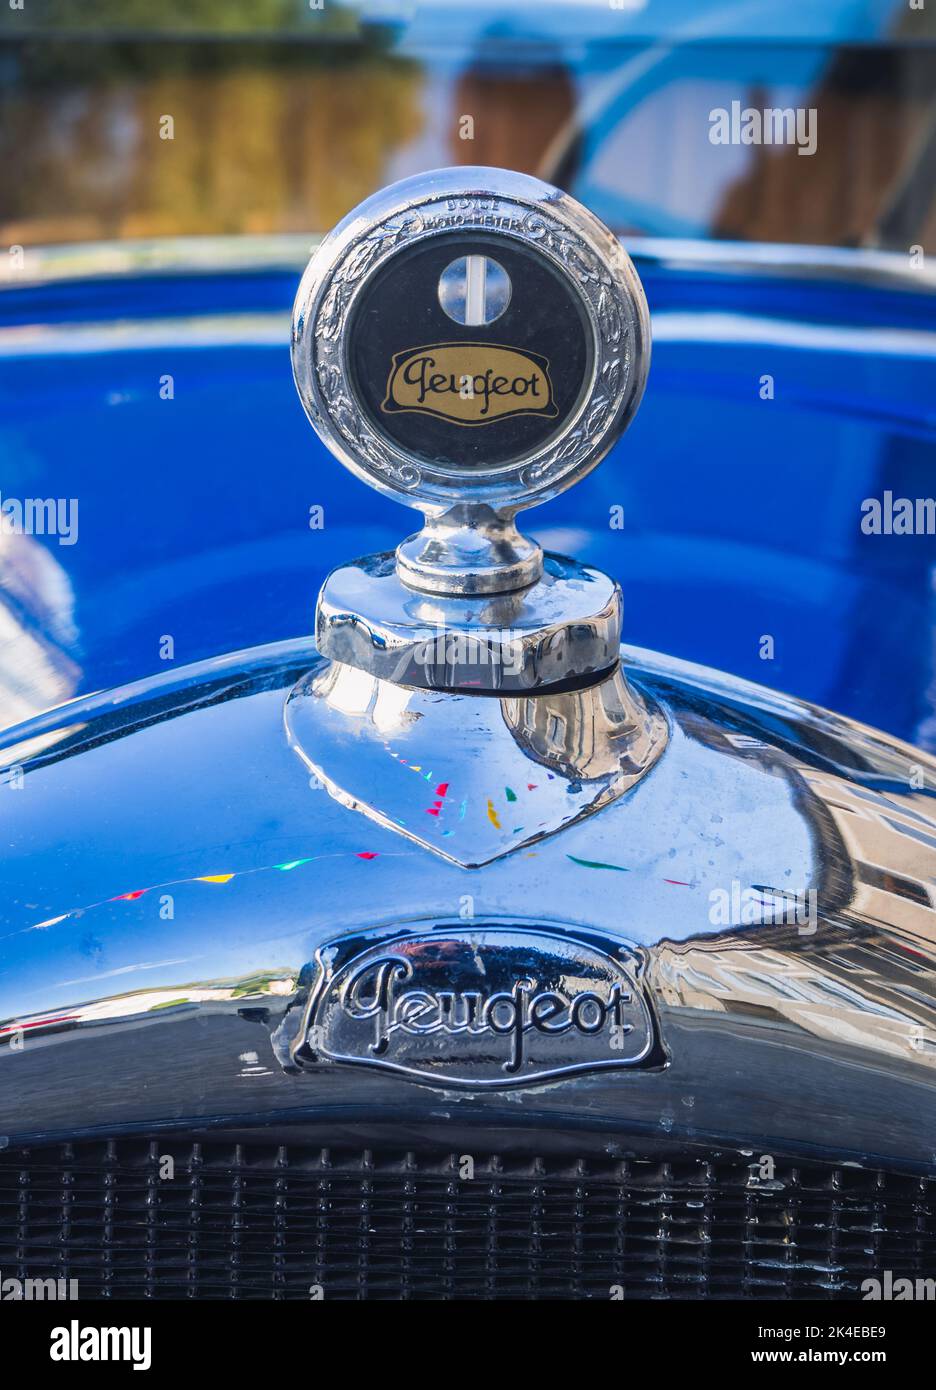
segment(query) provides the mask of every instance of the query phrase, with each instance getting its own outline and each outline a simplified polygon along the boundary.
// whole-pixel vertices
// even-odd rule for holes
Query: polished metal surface
[[[475,868],[538,842],[598,810],[630,789],[651,770],[666,743],[667,723],[657,707],[632,689],[619,669],[585,689],[497,698],[416,689],[370,676],[351,666],[334,663],[299,680],[286,701],[285,722],[290,744],[313,775],[337,800],[403,837],[466,868]],[[504,803],[490,795],[490,787],[504,788]]]
[[[627,425],[640,403],[649,366],[649,316],[643,289],[628,257],[613,234],[569,195],[528,176],[497,169],[457,167],[407,179],[369,198],[322,241],[303,276],[294,307],[292,349],[294,374],[302,403],[317,432],[339,460],[372,486],[425,512],[426,532],[405,542],[398,554],[401,576],[419,590],[450,594],[493,593],[534,583],[542,569],[539,548],[521,538],[514,525],[515,511],[551,499],[595,467]],[[348,338],[355,308],[376,273],[393,257],[430,238],[453,232],[481,232],[503,243],[533,248],[574,288],[588,325],[591,348],[589,379],[572,415],[546,442],[510,461],[464,469],[406,452],[370,423],[358,397],[348,358]]]
[[[334,570],[321,590],[315,620],[320,653],[378,679],[442,690],[517,692],[593,682],[616,665],[621,625],[621,591],[611,579],[543,551],[517,531],[515,513],[568,487],[596,464],[628,423],[640,401],[649,363],[649,318],[642,288],[630,262],[610,233],[570,197],[534,180],[497,169],[447,170],[392,186],[351,213],[313,256],[296,297],[292,362],[300,397],[315,428],[336,457],[371,485],[425,511],[425,527],[398,547],[395,558],[383,553]],[[522,244],[547,257],[588,313],[587,384],[547,443],[506,462],[472,457],[471,467],[427,460],[414,449],[408,452],[369,423],[352,360],[352,338],[373,322],[354,311],[369,281],[395,254],[453,230],[485,233],[494,245]],[[492,256],[463,253],[421,287],[428,297],[437,296],[446,314],[468,327],[496,321],[510,300],[510,279]],[[548,341],[559,345],[570,324],[549,324]],[[393,355],[385,403],[399,368]],[[547,357],[524,357],[535,370]],[[515,352],[496,342],[484,351]]]
[[[400,543],[396,551],[396,569],[402,581],[415,591],[445,597],[495,596],[522,591],[541,579],[543,571],[543,553],[538,543],[519,532],[513,514],[487,505],[467,502],[456,504],[440,514],[427,513],[424,527]]]
[[[421,688],[505,693],[543,690],[573,681],[583,685],[606,673],[617,663],[622,621],[622,597],[619,585],[602,573],[559,556],[546,555],[542,580],[526,589],[507,594],[441,599],[416,592],[400,581],[392,553],[382,553],[333,570],[323,587],[316,609],[316,646],[322,655],[379,678]]]
[[[649,366],[649,320],[642,288],[620,243],[594,216],[568,195],[534,178],[501,169],[460,167],[417,176],[387,187],[359,206],[323,240],[307,267],[297,295],[293,324],[293,366],[300,397],[312,423],[339,459],[365,481],[397,499],[436,512],[470,499],[499,507],[528,506],[554,496],[595,466],[639,406]],[[412,461],[362,421],[350,395],[344,342],[355,301],[377,268],[403,248],[450,231],[483,231],[536,249],[575,282],[592,326],[596,349],[591,388],[568,431],[542,451],[504,467],[480,468],[467,480],[464,471]]]
[[[315,659],[308,642],[244,654],[78,703],[24,725],[8,737],[3,759],[23,776],[0,790],[5,885],[0,958],[0,1135],[12,1144],[28,1136],[218,1126],[291,1125],[310,1132],[412,1135],[542,1137],[552,1146],[618,1154],[662,1146],[810,1156],[934,1172],[936,1097],[936,762],[909,746],[778,694],[647,653],[622,653],[628,685],[667,717],[671,735],[650,772],[599,812],[469,870],[330,794],[298,761],[283,731],[283,701]],[[633,1067],[478,1090],[332,1060],[284,1071],[272,1039],[313,978],[317,951],[359,933],[463,933],[474,925],[483,941],[499,929],[615,944],[646,961],[640,980],[667,1060],[661,1067]],[[509,830],[533,809],[540,790],[502,782],[495,762],[478,794]],[[432,764],[398,768],[421,793],[426,822],[439,784],[454,775],[451,746],[432,746]],[[543,772],[529,733],[513,747],[535,785]],[[448,1066],[470,1069],[456,1034],[438,1033]]]

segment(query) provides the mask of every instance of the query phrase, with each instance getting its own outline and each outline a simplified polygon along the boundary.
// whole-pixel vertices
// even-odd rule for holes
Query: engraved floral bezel
[[[308,417],[331,451],[359,478],[399,501],[431,513],[465,501],[516,510],[548,500],[584,476],[601,460],[634,416],[642,395],[649,365],[650,333],[646,299],[634,267],[616,237],[572,197],[533,177],[489,168],[454,168],[403,180],[364,202],[326,237],[313,256],[300,283],[293,314],[292,357],[296,386]],[[539,250],[578,292],[592,333],[592,370],[576,411],[547,443],[526,455],[495,466],[464,469],[413,457],[376,430],[353,392],[347,354],[348,325],[359,295],[374,273],[395,254],[443,231],[497,233]]]

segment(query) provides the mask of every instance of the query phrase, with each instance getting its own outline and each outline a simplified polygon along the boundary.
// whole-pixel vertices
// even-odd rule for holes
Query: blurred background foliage
[[[345,33],[355,32],[361,23],[357,6],[338,0],[322,0],[320,9],[304,0],[226,0],[21,0],[21,8],[14,8],[20,0],[6,0],[0,12],[0,31],[21,36],[25,33],[82,34],[100,37],[119,33],[178,35],[210,34],[217,37],[296,31],[313,25],[316,32]]]
[[[236,46],[123,43],[83,47],[35,43],[18,53],[19,80],[15,92],[0,94],[0,236],[7,241],[90,239],[213,233],[303,231],[328,227],[381,180],[391,153],[416,135],[420,126],[417,74],[409,63],[384,61],[366,51],[295,51],[280,46],[246,51]],[[172,140],[162,139],[165,115],[172,117]]]
[[[0,0],[0,242],[6,245],[181,235],[324,231],[371,191],[396,178],[449,163],[497,164],[537,174],[569,188],[622,233],[936,249],[936,9],[910,12],[906,0],[833,0],[812,9],[801,0],[750,0],[741,22],[721,0],[634,0],[619,14],[604,0],[453,0],[420,6],[412,0],[324,0],[321,11],[300,0],[22,0],[22,10]],[[804,158],[793,147],[714,147],[709,141],[709,112],[736,99],[743,104],[815,107],[821,137],[815,157]],[[695,25],[710,17],[712,34],[692,37]],[[465,115],[473,121],[472,139],[462,138]],[[173,139],[160,138],[171,116]]]

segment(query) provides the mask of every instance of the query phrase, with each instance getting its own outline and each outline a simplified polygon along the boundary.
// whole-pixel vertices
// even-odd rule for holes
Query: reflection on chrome
[[[316,779],[343,805],[465,867],[475,867],[539,841],[620,797],[651,769],[666,744],[666,719],[631,688],[620,670],[586,689],[521,698],[483,698],[421,690],[393,684],[339,662],[299,682],[286,703],[286,726],[291,745]],[[494,800],[509,791],[503,806]]]
[[[604,1133],[779,1151],[932,1171],[934,1163],[936,984],[936,763],[915,749],[791,699],[677,662],[624,651],[630,712],[659,710],[671,732],[648,771],[600,811],[549,829],[519,818],[541,804],[559,818],[569,768],[547,768],[548,726],[524,719],[524,699],[472,701],[493,748],[534,773],[507,783],[496,758],[461,767],[448,742],[429,740],[433,759],[392,757],[423,729],[439,730],[429,691],[382,704],[383,745],[369,724],[378,683],[331,673],[322,688],[343,692],[339,710],[312,693],[317,672],[295,693],[297,652],[286,648],[253,669],[241,657],[213,663],[186,687],[163,684],[156,723],[146,699],[81,701],[82,724],[111,721],[94,745],[79,732],[23,758],[29,793],[29,841],[6,858],[7,927],[0,990],[0,1134],[16,1136],[237,1118],[247,1125],[281,1113],[327,1118],[334,1107],[391,1107],[429,1124],[439,1098],[431,1086],[355,1070],[283,1072],[270,1039],[306,986],[317,948],[344,930],[428,929],[460,919],[465,893],[478,923],[586,931],[646,956],[645,987],[656,1011],[668,1065],[655,1071],[550,1082],[518,1088],[509,1104],[495,1093],[446,1098],[447,1113],[549,1126],[579,1106]],[[733,883],[796,895],[816,892],[817,931],[803,935],[792,922],[713,926],[710,893]],[[282,700],[292,691],[291,706],[316,706],[347,731],[327,743],[332,775],[349,779],[348,803],[313,783],[282,737]],[[89,864],[52,848],[83,764],[108,795],[84,806],[80,844],[111,843],[112,851]],[[487,834],[496,856],[482,869],[466,871],[446,849],[441,829],[461,827],[459,777],[477,800],[476,844]],[[427,853],[406,829],[347,806],[380,786],[400,810],[439,828],[441,852]],[[609,729],[599,739],[579,733],[575,766],[586,774]],[[46,718],[17,730],[18,750],[54,732]],[[17,841],[9,799],[0,803],[4,835]],[[445,698],[455,726],[467,729],[462,701]],[[503,844],[523,823],[540,838]],[[215,829],[219,804],[229,819],[222,846]],[[152,805],[173,805],[173,817],[153,821]],[[374,783],[378,752],[385,761],[387,782]],[[173,916],[159,916],[168,894]]]

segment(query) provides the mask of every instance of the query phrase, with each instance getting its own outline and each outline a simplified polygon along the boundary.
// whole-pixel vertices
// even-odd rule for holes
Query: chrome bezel
[[[570,196],[534,178],[497,169],[453,168],[405,180],[380,192],[357,208],[321,243],[303,275],[293,309],[292,360],[297,389],[309,419],[332,452],[358,477],[401,502],[431,512],[468,501],[514,510],[548,500],[588,473],[603,457],[632,418],[641,400],[649,365],[649,316],[643,289],[629,257],[611,231]],[[576,286],[592,329],[592,373],[575,413],[543,447],[505,464],[468,470],[414,459],[374,429],[353,393],[346,352],[347,328],[359,295],[374,273],[391,257],[426,238],[448,230],[496,232],[538,249]]]

